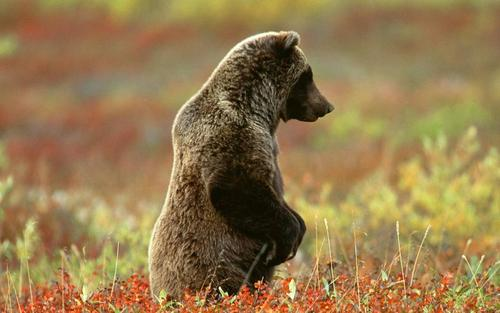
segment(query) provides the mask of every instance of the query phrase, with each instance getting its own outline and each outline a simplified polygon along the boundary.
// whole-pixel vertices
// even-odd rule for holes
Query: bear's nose
[[[333,111],[335,109],[333,105],[329,103],[327,107],[327,113],[329,113]]]

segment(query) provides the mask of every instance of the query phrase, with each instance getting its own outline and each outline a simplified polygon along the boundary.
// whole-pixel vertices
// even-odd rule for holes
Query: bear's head
[[[296,32],[290,31],[288,32],[280,32],[275,37],[275,48],[281,57],[290,59],[294,62],[302,65],[301,70],[295,72],[295,81],[291,87],[285,102],[281,107],[280,116],[283,121],[294,119],[310,122],[315,121],[334,110],[334,108],[320,92],[317,88],[313,79],[313,73],[310,65],[308,64],[304,54],[298,46],[300,38]]]
[[[235,46],[226,56],[213,74],[218,76],[217,82],[224,82],[223,85],[227,92],[246,106],[252,108],[254,112],[259,111],[259,115],[269,115],[273,119],[286,121],[293,119],[312,122],[332,111],[334,108],[319,91],[314,82],[312,70],[302,50],[298,46],[301,37],[295,31],[282,31],[257,34],[244,40]],[[264,112],[272,108],[271,112]]]
[[[277,63],[281,71],[277,71],[288,77],[282,80],[288,82],[283,86],[289,87],[286,99],[281,105],[280,110],[280,117],[285,122],[291,119],[310,122],[315,121],[319,118],[331,112],[334,108],[320,92],[315,84],[311,67],[308,63],[304,54],[298,46],[300,39],[299,34],[293,31],[282,31],[277,33],[271,32],[265,36],[261,37],[263,42],[267,43],[268,48],[278,61]]]

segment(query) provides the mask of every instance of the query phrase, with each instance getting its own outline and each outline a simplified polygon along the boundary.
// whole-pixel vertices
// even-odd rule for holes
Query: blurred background
[[[499,1],[403,0],[360,1],[290,0],[267,1],[193,0],[176,1],[142,0],[2,0],[0,6],[0,270],[30,260],[32,280],[47,281],[62,261],[73,276],[91,285],[90,273],[112,271],[118,241],[123,262],[119,268],[120,275],[146,271],[147,247],[152,225],[159,212],[168,186],[172,157],[170,130],[174,116],[181,105],[198,90],[227,51],[239,41],[255,33],[272,30],[295,30],[301,34],[301,46],[312,66],[319,89],[337,106],[334,112],[316,123],[289,122],[280,126],[278,136],[281,147],[280,161],[286,186],[287,200],[306,218],[309,231],[295,264],[295,269],[326,253],[325,236],[331,237],[334,256],[347,271],[352,268],[353,231],[357,236],[364,272],[386,266],[395,253],[395,222],[399,220],[403,247],[411,264],[427,225],[432,225],[422,257],[435,272],[455,269],[465,248],[477,260],[483,253],[490,264],[499,256],[500,162],[496,148],[500,145],[500,78],[500,5]],[[11,274],[22,281],[22,269]]]

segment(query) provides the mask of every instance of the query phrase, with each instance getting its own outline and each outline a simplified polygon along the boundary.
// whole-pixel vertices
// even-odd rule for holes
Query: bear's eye
[[[300,80],[302,80],[306,82],[308,82],[312,81],[313,77],[313,75],[311,67],[308,65],[304,72],[302,74]]]

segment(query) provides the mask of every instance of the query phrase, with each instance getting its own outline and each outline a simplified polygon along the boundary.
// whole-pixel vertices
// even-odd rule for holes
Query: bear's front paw
[[[273,258],[269,260],[268,265],[271,266],[276,266],[285,262],[288,260],[290,254],[290,250],[288,249],[278,249],[276,252],[276,253]]]
[[[292,251],[288,259],[286,260],[289,260],[295,257],[296,254],[301,243],[306,230],[306,227],[304,222],[302,218],[296,213],[295,212],[295,217],[297,220],[300,227],[299,228],[299,232],[295,242],[294,243]]]
[[[294,256],[297,248],[296,245],[296,240],[291,239],[289,238],[294,238],[297,236],[291,236],[291,237],[276,243],[275,248],[275,252],[272,259],[270,260],[268,264],[272,266],[275,266],[285,262],[290,259]]]
[[[291,255],[289,259],[293,258],[296,254],[299,247],[306,231],[306,226],[304,221],[302,217],[285,202],[286,207],[293,216],[296,223],[298,227],[298,231],[295,243],[294,244]]]

